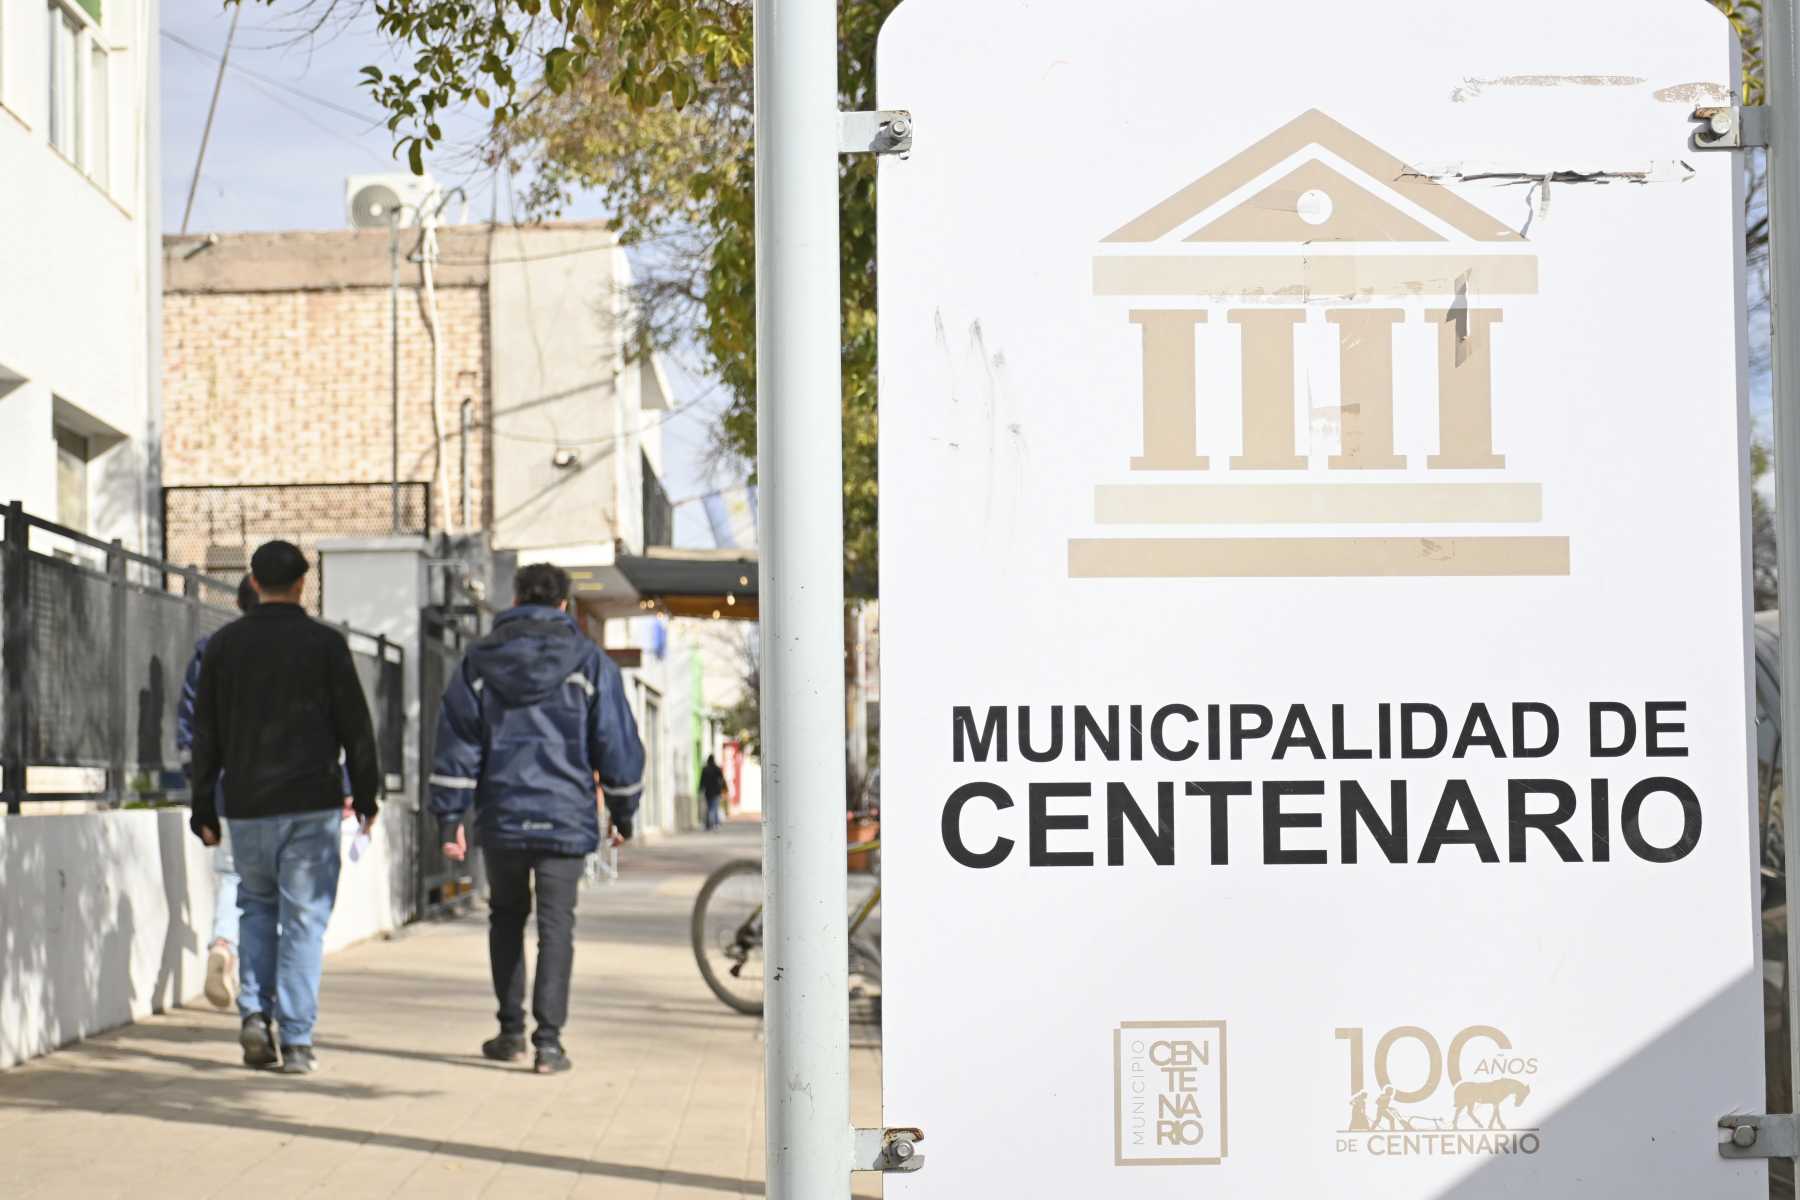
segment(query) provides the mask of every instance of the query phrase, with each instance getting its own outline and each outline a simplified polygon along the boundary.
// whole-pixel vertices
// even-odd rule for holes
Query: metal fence
[[[451,613],[434,606],[421,611],[420,676],[420,726],[421,752],[417,844],[417,912],[420,917],[446,912],[473,897],[477,852],[471,836],[471,859],[458,864],[443,856],[436,818],[430,814],[428,777],[435,750],[435,733],[445,691],[468,643],[471,631]]]
[[[251,553],[261,543],[279,538],[296,544],[318,565],[318,542],[333,537],[398,533],[428,535],[434,526],[430,486],[427,482],[402,482],[396,486],[388,483],[320,483],[264,485],[183,485],[163,488],[164,557],[171,562],[197,568],[220,578],[237,579],[247,570]],[[303,602],[310,611],[319,612],[322,569],[310,572]]]
[[[176,716],[184,676],[198,639],[236,619],[236,581],[219,580],[31,516],[16,502],[4,508],[5,528],[0,550],[0,648],[4,671],[0,688],[0,783],[8,813],[20,813],[35,802],[87,800],[114,806],[184,799],[187,791],[176,743]],[[345,628],[372,713],[390,793],[404,787],[405,657],[400,646]]]

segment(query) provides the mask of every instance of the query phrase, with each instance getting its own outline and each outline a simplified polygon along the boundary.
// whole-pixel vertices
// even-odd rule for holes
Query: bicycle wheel
[[[707,878],[696,899],[691,924],[692,947],[703,979],[714,994],[730,1008],[749,1015],[760,1015],[764,1010],[763,949],[763,915],[764,889],[761,863],[752,859],[726,863]]]

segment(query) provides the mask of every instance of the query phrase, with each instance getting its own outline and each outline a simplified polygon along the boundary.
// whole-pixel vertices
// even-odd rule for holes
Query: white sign
[[[926,1169],[888,1179],[893,1197],[1546,1197],[1761,1197],[1765,1166],[1720,1159],[1718,1117],[1764,1109],[1748,673],[1741,160],[1689,149],[1694,105],[1731,94],[1735,49],[1725,21],[1703,0],[1422,4],[1300,0],[1274,8],[1213,0],[906,0],[882,35],[881,105],[915,114],[916,149],[881,166],[880,228],[886,898],[886,1119],[926,1130]]]

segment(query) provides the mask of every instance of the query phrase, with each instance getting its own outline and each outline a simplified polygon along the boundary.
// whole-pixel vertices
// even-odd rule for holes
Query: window
[[[90,499],[97,483],[103,483],[92,468],[99,466],[101,476],[106,472],[104,457],[129,441],[121,431],[64,398],[53,393],[51,423],[56,455],[56,521],[79,532],[94,533],[93,522],[96,518]],[[129,459],[114,464],[115,468],[128,463]]]
[[[89,439],[64,426],[54,427],[57,452],[57,519],[59,524],[79,532],[88,532],[88,464],[91,456]]]
[[[52,2],[49,6],[49,138],[52,145],[72,161],[84,166],[83,139],[81,135],[83,116],[82,92],[84,83],[81,52],[82,26],[60,3]]]
[[[640,450],[640,464],[643,526],[642,543],[644,547],[672,545],[674,520],[672,503],[662,485],[648,456]]]
[[[110,190],[113,149],[111,142],[111,51],[100,34],[101,0],[48,0],[48,131],[50,144],[98,184]]]

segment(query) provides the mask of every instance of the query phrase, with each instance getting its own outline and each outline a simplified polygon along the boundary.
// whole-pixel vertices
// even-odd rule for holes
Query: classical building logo
[[[1534,1119],[1533,1090],[1538,1081],[1540,1058],[1518,1049],[1501,1028],[1477,1024],[1458,1031],[1446,1045],[1429,1030],[1413,1025],[1372,1032],[1361,1027],[1338,1028],[1334,1034],[1348,1058],[1346,1114],[1335,1127],[1336,1153],[1393,1159],[1416,1157],[1490,1157],[1537,1154],[1543,1137]]]
[[[1224,1021],[1175,1021],[1171,1022],[1124,1022],[1114,1031],[1115,1163],[1120,1166],[1217,1165],[1227,1156],[1226,1028]]]
[[[1131,474],[1096,488],[1095,522],[1100,526],[1187,527],[1189,536],[1142,536],[1142,531],[1070,540],[1071,577],[1567,575],[1569,539],[1518,531],[1543,522],[1543,485],[1513,478],[1494,440],[1493,330],[1504,321],[1506,300],[1538,293],[1538,260],[1522,235],[1319,111],[1312,110],[1105,237],[1093,264],[1096,295],[1124,299],[1142,343],[1142,453],[1119,465]],[[1431,348],[1436,386],[1436,453],[1401,453],[1396,444],[1396,344]],[[1314,379],[1301,415],[1296,351],[1335,330],[1337,395],[1322,396]],[[1203,325],[1236,328],[1238,397],[1227,400],[1233,363],[1203,360],[1197,349]],[[1214,434],[1233,423],[1232,404],[1242,441],[1222,462],[1199,443],[1202,412]],[[1412,429],[1406,443],[1418,447],[1429,431]]]

